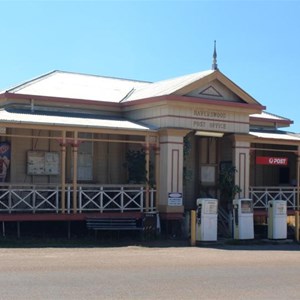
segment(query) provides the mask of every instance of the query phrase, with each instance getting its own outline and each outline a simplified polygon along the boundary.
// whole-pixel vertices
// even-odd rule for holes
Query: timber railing
[[[295,210],[297,206],[297,187],[261,187],[257,186],[255,187],[250,187],[249,191],[250,197],[253,201],[253,208],[256,209],[268,209],[268,201],[273,200],[285,200],[287,203],[287,209]]]
[[[85,212],[103,212],[112,211],[116,212],[135,211],[143,212],[147,210],[151,212],[156,211],[155,202],[156,193],[155,189],[147,189],[142,185],[116,185],[78,184],[76,194],[77,201],[76,204],[76,212],[80,213]],[[0,212],[14,213],[17,212],[26,212],[30,213],[47,212],[59,213],[62,212],[62,205],[61,201],[62,189],[60,185],[52,185],[8,184],[0,184]],[[65,213],[73,213],[73,197],[74,195],[73,186],[68,184],[65,188]]]

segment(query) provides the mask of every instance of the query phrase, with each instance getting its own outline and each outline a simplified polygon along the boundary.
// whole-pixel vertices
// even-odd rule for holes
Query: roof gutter
[[[7,91],[1,94],[0,95],[0,99],[22,99],[29,100],[31,101],[32,99],[40,101],[50,101],[56,103],[63,103],[82,104],[92,106],[98,105],[107,106],[119,107],[119,103],[105,101],[99,100],[80,99],[76,98],[68,98],[62,97],[44,96],[37,95],[23,94],[15,94]]]

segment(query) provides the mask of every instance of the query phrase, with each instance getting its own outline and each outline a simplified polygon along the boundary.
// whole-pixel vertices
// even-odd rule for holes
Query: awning
[[[250,135],[260,138],[269,139],[283,140],[298,141],[300,142],[300,137],[295,136],[295,135],[283,132],[281,133],[276,133],[258,132],[249,132]]]
[[[65,126],[71,126],[89,128],[119,129],[130,130],[150,130],[150,128],[126,120],[91,118],[86,118],[63,116],[56,116],[43,114],[25,113],[21,113],[9,112],[5,110],[0,110],[0,125],[2,122],[2,126],[5,126],[5,123],[10,123],[38,125]]]

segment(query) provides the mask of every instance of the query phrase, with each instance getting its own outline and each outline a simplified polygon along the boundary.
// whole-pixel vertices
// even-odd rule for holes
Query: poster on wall
[[[10,164],[11,154],[11,148],[9,143],[7,142],[1,142],[0,145],[0,182],[5,182],[5,181]]]
[[[210,184],[215,184],[215,166],[211,166],[209,165],[207,166],[201,166],[201,174],[200,172],[201,183]]]
[[[27,174],[30,175],[58,175],[59,173],[59,156],[58,152],[33,151],[28,151],[27,154]]]

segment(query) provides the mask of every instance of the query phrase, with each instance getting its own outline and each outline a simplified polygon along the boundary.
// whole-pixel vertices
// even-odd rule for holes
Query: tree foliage
[[[231,165],[226,165],[221,169],[219,179],[219,187],[222,200],[223,198],[227,203],[231,203],[237,194],[241,192],[241,190],[239,186],[235,184],[235,174],[237,171],[235,167]]]

